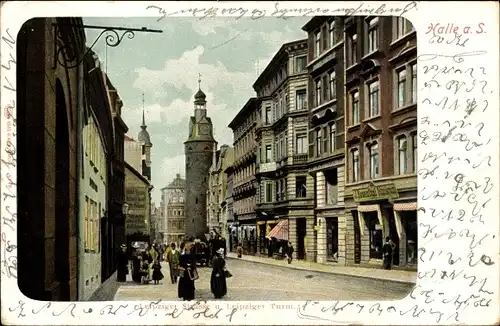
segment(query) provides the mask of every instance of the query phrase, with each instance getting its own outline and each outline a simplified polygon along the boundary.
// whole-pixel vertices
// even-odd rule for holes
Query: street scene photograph
[[[31,299],[49,301],[232,300],[236,301],[349,300],[397,300],[406,297],[415,286],[418,265],[417,178],[417,44],[415,28],[409,20],[398,16],[314,16],[260,19],[236,18],[66,17],[34,18],[26,22],[17,36],[16,87],[18,238],[17,278],[20,291]]]

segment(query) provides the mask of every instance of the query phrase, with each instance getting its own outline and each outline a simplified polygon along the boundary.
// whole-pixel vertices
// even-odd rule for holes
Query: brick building
[[[344,210],[344,182],[345,178],[344,157],[344,53],[343,30],[343,17],[318,16],[310,20],[302,29],[308,33],[308,45],[309,53],[307,66],[309,75],[308,99],[309,117],[309,140],[308,159],[309,173],[314,177],[315,185],[316,244],[317,246],[316,261],[323,263],[328,262],[336,262],[344,264],[346,256],[346,226]]]
[[[256,180],[255,176],[257,151],[256,136],[255,134],[257,122],[259,118],[259,102],[257,98],[250,98],[229,125],[233,132],[234,162],[229,170],[226,171],[230,176],[232,183],[233,219],[230,230],[230,248],[235,249],[238,243],[242,243],[247,253],[255,253],[257,248],[256,215]]]
[[[394,265],[416,264],[417,226],[416,216],[417,200],[417,179],[416,175],[417,155],[417,130],[416,33],[409,21],[401,17],[347,17],[345,21],[345,87],[346,107],[345,150],[347,167],[345,193],[346,222],[349,233],[346,259],[348,263],[362,264],[369,263],[381,264],[381,248],[387,235],[396,243],[396,249],[393,259]]]
[[[308,172],[307,160],[308,124],[307,90],[308,84],[307,57],[308,50],[307,38],[285,44],[281,47],[268,65],[253,85],[260,102],[259,116],[256,132],[256,140],[258,144],[258,151],[256,175],[259,186],[257,199],[259,249],[260,253],[269,253],[268,238],[274,238],[285,241],[289,240],[295,248],[294,257],[314,261],[316,248],[314,230],[315,219],[314,212],[314,179]],[[276,252],[283,243],[271,242],[272,251]]]

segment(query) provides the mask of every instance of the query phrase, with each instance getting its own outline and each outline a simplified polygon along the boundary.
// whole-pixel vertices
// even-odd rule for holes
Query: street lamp
[[[125,218],[128,213],[129,209],[129,205],[126,203],[125,202],[122,206],[122,212],[124,216]]]

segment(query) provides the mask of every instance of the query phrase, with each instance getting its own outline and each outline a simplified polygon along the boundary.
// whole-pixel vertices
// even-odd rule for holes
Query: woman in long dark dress
[[[178,297],[184,300],[194,300],[195,296],[195,287],[194,280],[189,276],[196,272],[196,263],[195,258],[192,252],[192,246],[185,246],[184,250],[184,254],[179,256],[179,263],[180,277],[178,283]]]
[[[211,281],[210,282],[211,286],[211,290],[217,300],[227,294],[227,287],[225,273],[225,260],[222,258],[224,254],[224,249],[222,248],[216,252],[216,256],[213,260],[212,265]]]
[[[137,253],[134,253],[132,261],[132,278],[134,282],[140,283],[141,281],[140,269],[141,265],[141,261],[142,257],[136,252]]]

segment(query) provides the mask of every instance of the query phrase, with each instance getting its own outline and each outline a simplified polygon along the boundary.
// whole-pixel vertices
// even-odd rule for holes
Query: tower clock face
[[[202,125],[200,125],[200,133],[203,135],[208,135],[209,133],[209,126],[204,124]]]

